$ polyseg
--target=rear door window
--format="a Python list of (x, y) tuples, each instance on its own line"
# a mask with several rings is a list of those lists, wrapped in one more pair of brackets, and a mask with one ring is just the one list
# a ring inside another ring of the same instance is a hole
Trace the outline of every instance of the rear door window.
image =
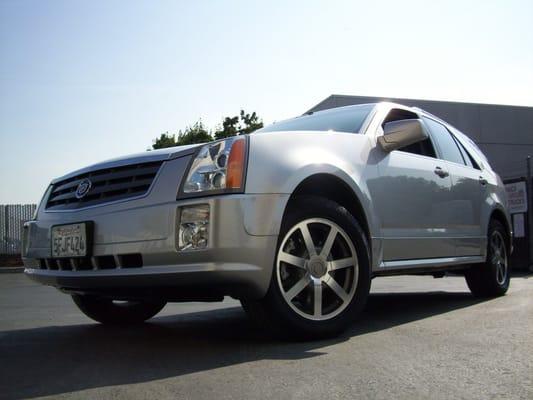
[(437, 144), (440, 151), (440, 158), (449, 161), (463, 165), (467, 165), (455, 140), (445, 126), (431, 119), (423, 117), (424, 122), (428, 128), (433, 139)]

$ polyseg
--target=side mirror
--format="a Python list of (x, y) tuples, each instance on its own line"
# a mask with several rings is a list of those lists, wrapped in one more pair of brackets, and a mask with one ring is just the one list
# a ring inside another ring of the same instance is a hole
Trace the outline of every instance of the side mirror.
[(377, 139), (381, 147), (384, 151), (389, 152), (424, 140), (428, 138), (428, 135), (419, 119), (407, 119), (403, 120), (389, 122), (384, 125), (384, 134)]

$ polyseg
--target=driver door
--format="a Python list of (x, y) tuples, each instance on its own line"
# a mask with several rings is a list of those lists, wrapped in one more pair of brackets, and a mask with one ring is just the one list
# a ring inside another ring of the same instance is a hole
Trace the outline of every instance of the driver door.
[[(389, 153), (381, 151), (377, 164), (379, 177), (368, 184), (376, 212), (380, 220), (383, 257), (383, 262), (446, 257), (453, 257), (455, 253), (455, 240), (449, 235), (450, 225), (448, 212), (451, 199), (450, 195), (452, 184), (445, 162), (436, 158), (435, 146), (429, 137), (424, 142), (419, 142)], [(419, 118), (416, 114), (404, 118)], [(386, 119), (383, 123), (392, 121)]]

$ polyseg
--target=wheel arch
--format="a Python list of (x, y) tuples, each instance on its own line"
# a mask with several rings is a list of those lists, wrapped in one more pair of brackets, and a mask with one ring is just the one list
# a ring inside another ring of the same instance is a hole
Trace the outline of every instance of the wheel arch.
[(295, 188), (292, 192), (286, 205), (283, 215), (283, 218), (298, 196), (309, 195), (321, 197), (334, 201), (348, 210), (361, 225), (370, 246), (371, 242), (371, 230), (366, 212), (361, 201), (355, 192), (346, 181), (334, 175), (327, 173), (315, 173), (302, 180)]
[(495, 220), (499, 222), (505, 227), (507, 234), (507, 242), (508, 240), (507, 246), (510, 254), (512, 250), (512, 230), (509, 219), (507, 217), (506, 213), (502, 210), (500, 208), (496, 208), (491, 211), (489, 222), (490, 221)]

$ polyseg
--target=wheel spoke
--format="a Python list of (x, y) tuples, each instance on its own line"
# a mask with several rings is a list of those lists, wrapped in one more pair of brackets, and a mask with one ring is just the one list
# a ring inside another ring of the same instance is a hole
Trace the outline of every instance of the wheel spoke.
[(505, 241), (499, 232), (495, 231), (492, 235), (490, 239), (490, 250), (492, 254), (491, 259), (491, 264), (495, 266), (496, 270), (496, 279), (499, 284), (504, 284), (505, 280), (506, 280), (508, 271), (506, 253)]
[(313, 256), (317, 254), (316, 251), (312, 238), (307, 225), (303, 224), (300, 228), (309, 256)]
[(305, 268), (305, 264), (306, 260), (304, 258), (298, 257), (288, 253), (282, 251), (279, 255), (279, 261), (281, 261), (296, 267), (303, 268)]
[(330, 266), (330, 271), (336, 270), (349, 267), (355, 265), (354, 259), (351, 257), (347, 258), (345, 258), (331, 261), (329, 262)]
[(331, 278), (325, 281), (326, 283), (337, 295), (340, 298), (345, 302), (347, 301), (349, 297), (348, 295), (342, 287), (331, 277)]
[(319, 281), (314, 283), (314, 316), (318, 317), (322, 315), (322, 282)]
[(497, 274), (498, 282), (499, 282), (503, 283), (505, 276), (505, 274), (504, 269), (502, 264), (498, 264), (497, 269)]
[(497, 235), (493, 235), (491, 239), (491, 241), (492, 249), (495, 250), (499, 248), (498, 240), (499, 242), (499, 240)]
[(327, 257), (331, 251), (332, 246), (336, 238), (338, 231), (335, 227), (331, 226), (328, 235), (324, 244), (321, 251), (320, 256), (327, 258)]
[(310, 280), (309, 276), (306, 274), (288, 291), (286, 293), (286, 297), (290, 300), (291, 300), (303, 290), (309, 284)]

